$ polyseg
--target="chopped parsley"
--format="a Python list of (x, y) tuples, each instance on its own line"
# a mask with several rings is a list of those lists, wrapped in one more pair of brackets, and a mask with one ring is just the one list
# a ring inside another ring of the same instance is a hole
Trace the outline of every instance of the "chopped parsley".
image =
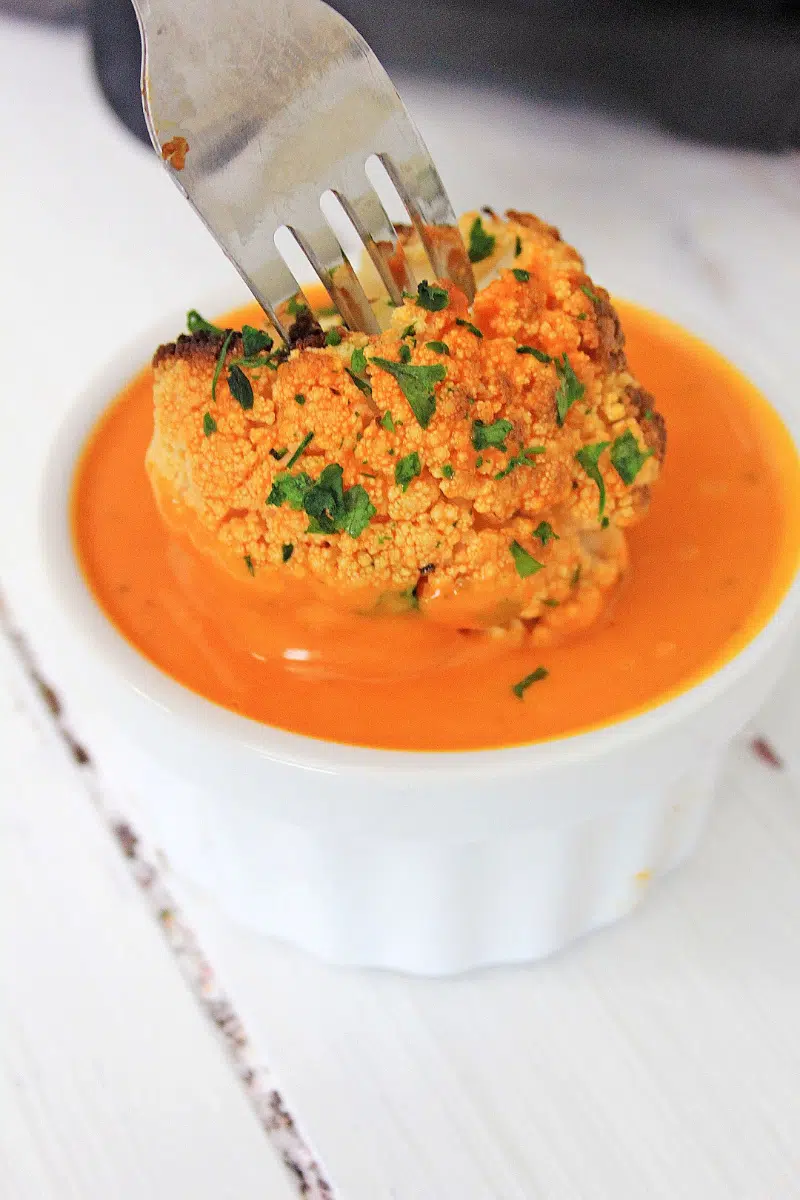
[(327, 346), (337, 346), (341, 344), (342, 340), (342, 335), (340, 331), (334, 328), (328, 331), (325, 336), (325, 342)]
[(246, 324), (242, 327), (242, 337), (243, 349), (245, 357), (252, 357), (264, 352), (269, 353), (273, 347), (273, 339), (264, 331)]
[(213, 401), (216, 401), (216, 390), (219, 378), (223, 368), (228, 348), (234, 333), (233, 329), (226, 334), (218, 356), (212, 381), (212, 385), (211, 392)]
[(406, 492), (412, 480), (421, 474), (421, 465), (419, 454), (415, 451), (399, 459), (395, 465), (395, 469), (394, 474), (396, 483), (402, 487), (403, 492)]
[(449, 305), (449, 294), (447, 290), (437, 285), (430, 285), (424, 279), (420, 284), (416, 298), (416, 302), (419, 307), (432, 312), (441, 311)]
[(644, 411), (643, 416), (645, 420), (651, 420), (654, 414), (652, 409), (650, 407)]
[(443, 465), (441, 469), (443, 477), (447, 479), (452, 479), (455, 473), (454, 469), (452, 465), (448, 463)]
[(552, 608), (559, 606), (560, 601), (550, 598), (545, 598), (542, 602), (544, 606)]
[(361, 375), (365, 373), (367, 366), (367, 360), (363, 349), (357, 347), (352, 351), (350, 365), (350, 369), (354, 374)]
[(347, 374), (355, 385), (365, 396), (372, 396), (372, 389), (369, 383), (357, 375), (349, 368), (345, 368)]
[(301, 293), (298, 293), (291, 297), (287, 304), (287, 310), (290, 315), (296, 316), (300, 315), (308, 310), (308, 305), (301, 299)]
[(515, 540), (510, 543), (510, 551), (515, 563), (517, 574), (522, 578), (526, 578), (536, 573), (543, 568), (543, 564), (534, 559), (532, 555), (522, 547), (518, 541)]
[(507, 477), (519, 466), (534, 466), (534, 456), (545, 453), (545, 447), (537, 446), (524, 448), (517, 454), (511, 457), (505, 467), (494, 475), (495, 480), (500, 480)]
[(526, 270), (519, 268), (514, 268), (512, 272), (515, 278), (519, 282), (524, 283), (530, 281), (530, 273)]
[(560, 537), (555, 532), (550, 524), (546, 521), (542, 521), (533, 532), (532, 536), (538, 539), (545, 546), (552, 540), (560, 540)]
[(484, 337), (480, 329), (470, 322), (461, 318), (456, 318), (455, 324), (465, 328), (475, 336), (479, 338)]
[(280, 362), (285, 361), (282, 351), (277, 351), (271, 354), (256, 355), (248, 357), (243, 357), (231, 360), (230, 366), (238, 366), (250, 369), (257, 369), (265, 367), (274, 371), (276, 371)]
[(601, 523), (601, 528), (605, 529), (609, 527), (610, 522), (608, 516), (603, 516)]
[(525, 691), (533, 684), (548, 678), (549, 672), (545, 668), (540, 666), (513, 686), (512, 690), (514, 694), (518, 699), (523, 700)]
[(313, 430), (306, 434), (289, 460), (287, 464), (287, 470), (289, 470), (298, 460), (312, 440), (314, 436)]
[(288, 562), (294, 551), (294, 545), (290, 543), (282, 544), (282, 559), (283, 563)]
[(405, 363), (409, 363), (411, 359), (411, 349), (408, 344), (404, 343), (400, 345), (398, 352), (400, 362)]
[(595, 305), (600, 303), (600, 299), (594, 292), (589, 285), (581, 285), (580, 289)]
[(468, 253), (470, 261), (474, 263), (482, 261), (491, 255), (495, 248), (496, 238), (485, 230), (480, 216), (475, 218), (469, 232)]
[(515, 241), (514, 257), (519, 257), (522, 251), (522, 243), (521, 239), (519, 235), (517, 235)]
[(212, 415), (208, 412), (205, 412), (203, 419), (203, 430), (206, 437), (208, 437), (217, 431), (217, 424)]
[(272, 448), (269, 450), (269, 454), (277, 461), (279, 461), (287, 455), (288, 451), (288, 447), (284, 447), (280, 449)]
[(400, 335), (401, 340), (408, 338), (413, 338), (415, 333), (416, 324), (412, 322), (407, 326), (405, 328)]
[(575, 457), (586, 473), (596, 484), (599, 490), (599, 502), (598, 517), (602, 517), (605, 508), (606, 496), (606, 490), (604, 480), (598, 466), (599, 459), (604, 450), (611, 444), (607, 440), (597, 443), (586, 445), (576, 452)]
[(325, 467), (316, 482), (306, 491), (303, 501), (303, 507), (310, 519), (307, 532), (330, 534), (336, 532), (345, 532), (357, 539), (377, 511), (370, 501), (368, 494), (361, 484), (356, 484), (347, 489), (343, 488), (343, 470), (339, 464), (334, 463)]
[(479, 455), (476, 459), (475, 468), (478, 469), (483, 465), (484, 459), (483, 455)]
[(379, 357), (373, 357), (371, 362), (394, 377), (408, 402), (418, 423), (422, 428), (426, 428), (436, 410), (436, 401), (433, 386), (446, 378), (446, 368), (441, 364), (416, 366), (403, 363), (398, 363)]
[(301, 406), (305, 405), (306, 401), (306, 396), (300, 393), (296, 393), (294, 399), (296, 403)]
[(588, 314), (584, 312), (582, 312), (578, 314), (576, 319), (579, 321), (583, 321), (587, 319)]
[(448, 356), (450, 355), (449, 348), (446, 343), (439, 341), (432, 341), (425, 344), (427, 349), (440, 354)]
[(647, 459), (652, 456), (653, 451), (649, 449), (645, 452), (641, 451), (631, 430), (627, 430), (614, 441), (611, 447), (610, 456), (611, 462), (615, 469), (626, 485), (631, 485)]
[(247, 377), (238, 365), (231, 365), (228, 372), (228, 385), (232, 395), (244, 410), (252, 410), (254, 403), (254, 397), (252, 385)]
[(197, 310), (192, 309), (187, 312), (186, 321), (187, 327), (190, 333), (205, 332), (214, 336), (223, 336), (225, 331), (204, 319)]
[(266, 501), (266, 505), (279, 507), (284, 504), (296, 511), (302, 510), (305, 496), (312, 484), (310, 476), (304, 472), (299, 472), (295, 477), (286, 472), (282, 472), (274, 478), (272, 488)]
[(558, 426), (562, 426), (569, 410), (574, 403), (582, 398), (585, 392), (585, 387), (578, 379), (567, 357), (566, 351), (560, 360), (555, 360), (554, 365), (559, 381), (559, 385), (555, 397)]
[(481, 420), (473, 420), (472, 431), (472, 446), (479, 451), (490, 448), (496, 448), (506, 453), (507, 448), (504, 441), (513, 430), (513, 425), (511, 421), (501, 418), (487, 425)]
[(254, 565), (252, 559), (250, 555), (244, 555), (244, 562), (250, 575), (253, 576), (255, 575), (255, 570)]
[(537, 348), (527, 345), (521, 345), (516, 348), (516, 353), (522, 355), (528, 355), (532, 356), (541, 363), (548, 364), (553, 361), (551, 356), (545, 352)]
[(386, 410), (386, 411), (381, 419), (380, 423), (385, 430), (394, 433), (396, 430), (395, 424), (390, 410)]
[(578, 564), (575, 569), (571, 578), (570, 583), (570, 587), (575, 588), (580, 581), (582, 570), (581, 564)]

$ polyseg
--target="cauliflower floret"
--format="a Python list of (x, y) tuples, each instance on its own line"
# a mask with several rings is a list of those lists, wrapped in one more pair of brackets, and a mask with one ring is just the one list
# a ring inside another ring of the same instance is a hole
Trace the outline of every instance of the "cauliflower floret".
[[(473, 255), (478, 289), (472, 308), (452, 282), (425, 284), (393, 312), (390, 328), (373, 338), (338, 328), (326, 339), (305, 320), (292, 350), (248, 355), (240, 332), (199, 332), (159, 349), (154, 358), (155, 427), (146, 461), (161, 508), (175, 520), (188, 511), (203, 540), (232, 569), (260, 578), (304, 579), (359, 611), (385, 608), (388, 599), (420, 609), (430, 620), (465, 628), (525, 627), (539, 642), (591, 623), (627, 564), (624, 528), (642, 519), (665, 452), (664, 422), (627, 368), (622, 331), (607, 293), (586, 276), (581, 258), (553, 229), (529, 214), (510, 212), (504, 220), (467, 213), (461, 229)], [(415, 234), (403, 238), (412, 264), (422, 255)]]

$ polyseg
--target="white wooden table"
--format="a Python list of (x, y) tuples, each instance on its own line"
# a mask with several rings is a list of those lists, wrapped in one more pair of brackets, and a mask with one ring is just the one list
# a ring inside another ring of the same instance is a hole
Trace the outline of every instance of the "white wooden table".
[[(435, 982), (332, 969), (236, 927), (205, 897), (180, 883), (135, 829), (135, 801), (101, 739), (59, 682), (39, 605), (34, 499), (47, 431), (104, 358), (163, 311), (230, 284), (231, 270), (147, 151), (125, 135), (96, 93), (83, 36), (0, 20), (0, 364), (0, 580), (4, 600), (0, 663), (0, 1196), (9, 1200), (280, 1200), (300, 1194), (346, 1200), (685, 1200), (774, 1200), (800, 1196), (800, 784), (753, 752), (749, 734), (732, 750), (711, 829), (695, 861), (659, 888), (633, 919), (542, 965)], [(515, 205), (537, 209), (585, 251), (592, 272), (613, 290), (658, 307), (710, 337), (778, 396), (791, 396), (800, 377), (797, 325), (800, 248), (800, 157), (770, 159), (687, 146), (592, 116), (417, 85), (404, 88), (458, 207)], [(796, 665), (783, 697), (757, 724), (789, 759), (798, 745)]]

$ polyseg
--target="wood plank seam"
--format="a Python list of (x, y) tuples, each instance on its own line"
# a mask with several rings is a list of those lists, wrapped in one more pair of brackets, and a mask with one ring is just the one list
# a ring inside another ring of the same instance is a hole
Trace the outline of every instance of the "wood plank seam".
[(220, 984), (193, 931), (176, 904), (162, 875), (155, 849), (147, 845), (127, 820), (113, 811), (101, 779), (87, 749), (70, 728), (62, 701), (41, 670), (28, 642), (11, 616), (0, 592), (0, 629), (30, 686), (30, 703), (47, 721), (68, 750), (82, 777), (86, 792), (124, 857), (171, 951), (182, 976), (222, 1044), (264, 1132), (296, 1184), (299, 1194), (309, 1200), (335, 1200), (335, 1194), (305, 1136), (284, 1100), (269, 1069), (255, 1061), (250, 1040), (230, 998)]

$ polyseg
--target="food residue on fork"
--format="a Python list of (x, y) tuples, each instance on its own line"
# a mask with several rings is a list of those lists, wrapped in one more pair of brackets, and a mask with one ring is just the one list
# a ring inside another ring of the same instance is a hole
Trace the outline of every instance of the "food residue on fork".
[(183, 170), (185, 166), (186, 156), (189, 151), (189, 142), (182, 136), (175, 136), (163, 145), (161, 151), (162, 159), (167, 162), (176, 170)]
[[(416, 234), (404, 232), (405, 253), (421, 282), (391, 312), (390, 326), (375, 337), (349, 331), (328, 311), (322, 328), (301, 293), (287, 303), (288, 348), (253, 306), (237, 320), (215, 323), (191, 309), (186, 334), (155, 352), (152, 370), (113, 406), (87, 449), (76, 488), (75, 527), (81, 561), (100, 602), (125, 635), (163, 669), (210, 699), (266, 723), (332, 740), (408, 749), (467, 749), (543, 740), (615, 720), (691, 683), (745, 641), (778, 595), (792, 564), (780, 559), (779, 529), (791, 527), (788, 496), (791, 456), (780, 422), (731, 368), (678, 330), (629, 306), (621, 306), (635, 361), (629, 364), (617, 309), (555, 230), (526, 213), (463, 217), (462, 230), (479, 286), (472, 306), (452, 281), (424, 279)], [(758, 536), (764, 527), (776, 531), (773, 545)]]

